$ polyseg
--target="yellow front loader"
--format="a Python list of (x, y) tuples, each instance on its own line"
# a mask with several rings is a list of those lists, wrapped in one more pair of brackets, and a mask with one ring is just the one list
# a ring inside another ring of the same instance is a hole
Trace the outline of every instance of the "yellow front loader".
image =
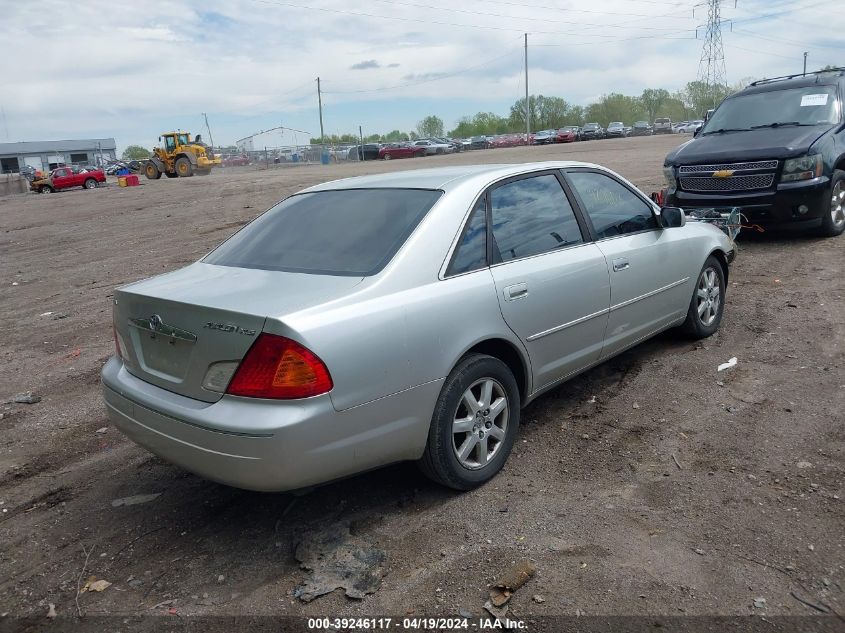
[(208, 175), (212, 168), (221, 164), (221, 159), (213, 154), (212, 149), (203, 143), (199, 134), (192, 142), (190, 133), (182, 132), (170, 132), (162, 134), (159, 138), (161, 146), (154, 148), (153, 156), (147, 160), (144, 169), (147, 179), (159, 179), (163, 174), (170, 178), (183, 177), (189, 177), (195, 175)]

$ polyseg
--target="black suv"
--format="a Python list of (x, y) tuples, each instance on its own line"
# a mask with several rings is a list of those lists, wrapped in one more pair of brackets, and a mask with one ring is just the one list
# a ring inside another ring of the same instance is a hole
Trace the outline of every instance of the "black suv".
[(672, 151), (665, 159), (664, 172), (668, 183), (667, 204), (684, 208), (740, 208), (749, 221), (769, 229), (815, 229), (825, 236), (840, 235), (845, 227), (845, 67), (836, 70), (758, 81), (724, 100), (697, 132), (694, 139)]
[(597, 123), (588, 123), (581, 128), (581, 136), (582, 140), (602, 139), (606, 137), (604, 129)]

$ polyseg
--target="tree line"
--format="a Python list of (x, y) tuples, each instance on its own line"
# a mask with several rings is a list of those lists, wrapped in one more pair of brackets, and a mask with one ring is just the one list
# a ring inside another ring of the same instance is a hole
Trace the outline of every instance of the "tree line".
[[(689, 82), (680, 90), (673, 92), (660, 88), (646, 88), (638, 97), (616, 93), (605, 94), (595, 102), (585, 106), (573, 104), (558, 96), (529, 95), (531, 130), (535, 131), (596, 122), (605, 127), (612, 121), (621, 121), (629, 125), (642, 119), (653, 123), (656, 118), (667, 117), (675, 121), (699, 119), (728, 95), (741, 89), (751, 80), (747, 79), (732, 86), (719, 87), (715, 95), (704, 82), (696, 81)], [(435, 115), (429, 115), (418, 123), (415, 130), (407, 132), (395, 130), (383, 135), (375, 133), (364, 138), (364, 142), (398, 142), (433, 136), (466, 137), (524, 132), (526, 128), (525, 117), (525, 98), (521, 98), (511, 106), (506, 116), (491, 112), (479, 112), (474, 115), (461, 117), (453, 129), (447, 131), (442, 120)], [(326, 136), (325, 142), (335, 144), (354, 144), (361, 141), (357, 136), (350, 134)], [(321, 140), (313, 137), (310, 142), (318, 144)]]

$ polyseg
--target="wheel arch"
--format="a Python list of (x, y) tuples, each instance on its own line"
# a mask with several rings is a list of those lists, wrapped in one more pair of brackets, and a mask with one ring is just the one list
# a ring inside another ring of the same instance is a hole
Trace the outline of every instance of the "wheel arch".
[(174, 157), (174, 162), (180, 158), (184, 157), (188, 159), (192, 166), (197, 167), (197, 157), (193, 153), (189, 152), (181, 152)]
[(711, 256), (715, 257), (719, 263), (722, 269), (725, 283), (727, 287), (729, 276), (729, 268), (728, 259), (726, 253), (720, 248), (715, 248), (707, 257)]
[(503, 338), (492, 337), (477, 342), (463, 352), (454, 366), (458, 364), (460, 360), (471, 354), (484, 354), (498, 359), (507, 365), (516, 380), (519, 389), (521, 404), (525, 405), (531, 389), (530, 370), (530, 363), (524, 352), (517, 347), (514, 343)]
[(838, 170), (845, 171), (845, 154), (843, 154), (835, 161), (834, 166), (834, 170)]

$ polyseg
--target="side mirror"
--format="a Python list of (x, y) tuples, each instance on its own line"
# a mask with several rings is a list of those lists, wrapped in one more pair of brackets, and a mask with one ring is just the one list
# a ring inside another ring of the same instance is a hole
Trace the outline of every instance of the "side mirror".
[(699, 134), (703, 126), (697, 126), (694, 131), (693, 136), (693, 137), (697, 137)]
[(659, 215), (661, 227), (665, 229), (684, 226), (686, 222), (686, 217), (684, 212), (682, 209), (675, 207), (661, 207)]

